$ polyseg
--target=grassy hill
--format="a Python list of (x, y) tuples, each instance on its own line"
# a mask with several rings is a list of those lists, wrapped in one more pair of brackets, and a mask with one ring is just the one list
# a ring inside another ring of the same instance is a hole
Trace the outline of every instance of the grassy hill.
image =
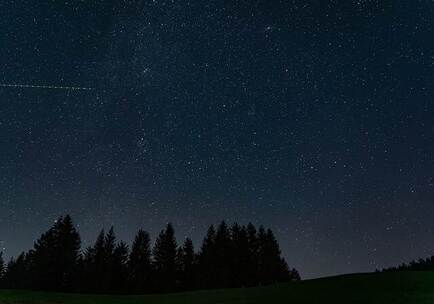
[(335, 304), (340, 303), (383, 303), (409, 303), (413, 304), (426, 303), (434, 303), (434, 272), (400, 272), (396, 273), (364, 274), (347, 275), (299, 282), (258, 288), (235, 289), (204, 291), (165, 295), (129, 296), (108, 296), (78, 295), (6, 290), (0, 291), (0, 303), (17, 304), (22, 303), (29, 304), (33, 303), (46, 304), (62, 303), (69, 304), (140, 304), (152, 304), (156, 303), (167, 304), (203, 304), (217, 303), (246, 304), (263, 303), (267, 304), (280, 303), (331, 303)]

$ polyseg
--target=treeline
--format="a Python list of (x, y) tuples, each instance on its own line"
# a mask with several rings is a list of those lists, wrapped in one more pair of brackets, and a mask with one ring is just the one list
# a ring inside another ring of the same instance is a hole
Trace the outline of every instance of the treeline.
[(152, 246), (149, 234), (143, 230), (138, 231), (130, 248), (125, 242), (117, 240), (113, 227), (107, 232), (101, 231), (93, 245), (81, 251), (80, 237), (69, 215), (58, 219), (51, 228), (34, 243), (34, 248), (11, 259), (6, 267), (0, 255), (0, 283), (3, 288), (44, 290), (51, 291), (95, 293), (136, 294), (182, 291), (200, 289), (256, 286), (286, 281), (299, 280), (300, 276), (295, 269), (290, 269), (281, 255), (278, 243), (270, 229), (265, 230), (262, 226), (257, 229), (250, 223), (246, 226), (241, 226), (236, 223), (229, 227), (222, 221), (216, 229), (211, 224), (200, 248), (196, 253), (191, 239), (187, 238), (181, 245), (177, 244), (174, 228), (170, 223), (160, 233)]
[(434, 256), (432, 256), (425, 259), (421, 258), (417, 260), (414, 260), (408, 263), (402, 263), (401, 265), (393, 267), (387, 268), (382, 269), (382, 272), (401, 271), (434, 271)]

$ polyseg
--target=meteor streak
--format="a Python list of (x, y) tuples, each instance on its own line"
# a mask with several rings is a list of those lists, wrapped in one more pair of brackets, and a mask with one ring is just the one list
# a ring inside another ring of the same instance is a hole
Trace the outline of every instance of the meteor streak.
[(45, 85), (40, 85), (20, 84), (1, 84), (0, 82), (0, 87), (17, 88), (28, 88), (45, 89), (64, 90), (94, 90), (94, 88), (84, 87), (65, 86)]

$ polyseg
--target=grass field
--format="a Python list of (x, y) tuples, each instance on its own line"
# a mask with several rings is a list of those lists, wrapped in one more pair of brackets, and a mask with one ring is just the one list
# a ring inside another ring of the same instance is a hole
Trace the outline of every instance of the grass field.
[(112, 304), (116, 303), (123, 304), (153, 304), (157, 303), (166, 304), (176, 304), (187, 303), (191, 304), (220, 303), (246, 304), (261, 303), (267, 304), (280, 303), (347, 303), (383, 303), (404, 303), (409, 304), (434, 303), (434, 272), (402, 272), (398, 273), (360, 274), (340, 276), (258, 288), (235, 289), (204, 291), (164, 295), (132, 296), (111, 296), (77, 295), (7, 290), (0, 291), (0, 303), (17, 304), (22, 303), (29, 304), (33, 303), (48, 304), (60, 303), (71, 304)]

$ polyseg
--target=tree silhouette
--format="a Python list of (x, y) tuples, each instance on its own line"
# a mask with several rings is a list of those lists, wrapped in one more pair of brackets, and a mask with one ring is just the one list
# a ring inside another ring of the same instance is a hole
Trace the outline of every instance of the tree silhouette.
[(151, 291), (151, 278), (152, 274), (151, 255), (151, 251), (150, 238), (148, 233), (143, 230), (139, 230), (133, 242), (128, 264), (129, 272), (129, 280), (130, 291), (134, 293), (146, 293)]
[(210, 288), (214, 287), (216, 282), (214, 274), (216, 263), (216, 253), (215, 249), (216, 245), (216, 233), (215, 229), (212, 224), (208, 229), (205, 237), (202, 244), (198, 258), (199, 263), (198, 268), (199, 273), (196, 284), (199, 288)]
[(215, 251), (216, 257), (214, 274), (216, 279), (216, 283), (215, 287), (220, 288), (231, 287), (232, 276), (230, 263), (231, 259), (232, 245), (231, 237), (229, 229), (226, 223), (223, 220), (218, 227), (215, 239)]
[(259, 259), (259, 242), (256, 227), (252, 223), (248, 223), (246, 228), (248, 243), (249, 255), (248, 253), (249, 266), (247, 272), (247, 286), (252, 286), (256, 285), (259, 280), (259, 271), (258, 267)]
[(189, 290), (193, 289), (194, 285), (195, 267), (196, 258), (194, 250), (194, 246), (192, 241), (190, 238), (186, 238), (182, 246), (178, 250), (177, 254), (178, 276), (179, 286), (180, 290)]
[(176, 239), (175, 239), (173, 226), (169, 223), (166, 227), (166, 229), (161, 231), (155, 243), (153, 250), (153, 255), (154, 259), (153, 262), (155, 270), (155, 278), (158, 289), (158, 291), (166, 292), (175, 290), (176, 284), (176, 279), (177, 267), (176, 263), (177, 249)]
[(75, 280), (77, 276), (77, 264), (80, 258), (80, 248), (81, 242), (79, 234), (73, 224), (71, 217), (67, 215), (63, 218), (62, 222), (59, 218), (60, 224), (60, 228), (57, 242), (58, 250), (57, 256), (58, 270), (60, 274), (61, 280), (60, 286), (60, 290), (65, 291), (73, 291), (75, 284)]
[(128, 290), (128, 279), (129, 275), (128, 262), (129, 250), (128, 246), (125, 242), (121, 241), (116, 246), (113, 252), (113, 258), (111, 275), (112, 277), (110, 291), (110, 293), (126, 293)]
[(33, 251), (29, 252), (29, 260), (30, 274), (33, 279), (31, 287), (44, 290), (65, 291), (72, 291), (74, 286), (75, 273), (80, 252), (80, 238), (72, 223), (70, 216), (67, 216), (59, 218), (47, 232), (42, 234), (40, 238), (35, 242)]
[(249, 248), (249, 240), (246, 228), (235, 223), (231, 228), (232, 244), (231, 253), (231, 262), (230, 266), (231, 274), (231, 286), (249, 286), (249, 272), (251, 268), (253, 263)]
[(116, 239), (113, 226), (105, 236), (104, 248), (104, 252), (105, 266), (103, 269), (103, 277), (101, 278), (103, 283), (103, 293), (111, 293), (113, 292), (112, 288), (115, 277), (115, 270), (114, 272), (115, 264), (115, 256), (114, 254), (116, 246)]
[[(223, 220), (218, 226), (217, 231), (212, 224), (208, 229), (199, 252), (195, 254), (192, 239), (186, 238), (181, 247), (177, 246), (174, 228), (170, 223), (159, 233), (152, 251), (149, 234), (140, 229), (134, 239), (130, 252), (127, 244), (123, 241), (117, 242), (113, 227), (106, 233), (102, 229), (93, 245), (89, 247), (81, 254), (80, 247), (80, 238), (69, 215), (58, 219), (35, 243), (33, 249), (19, 255), (16, 259), (12, 258), (5, 269), (4, 263), (0, 252), (0, 282), (2, 287), (7, 288), (102, 293), (136, 293), (167, 292), (209, 288), (255, 286), (284, 281), (299, 280), (300, 276), (297, 270), (289, 268), (282, 256), (278, 243), (272, 231), (261, 226), (258, 230), (250, 222), (246, 227), (235, 223), (230, 228)], [(434, 257), (401, 265), (392, 270), (434, 270)]]
[(23, 251), (16, 259), (12, 258), (8, 263), (6, 273), (4, 277), (4, 285), (6, 288), (17, 289), (21, 289), (30, 288), (29, 284), (28, 275), (29, 277), (28, 260), (26, 259), (26, 255)]
[(288, 267), (285, 261), (281, 257), (281, 252), (277, 241), (273, 233), (269, 228), (267, 231), (261, 226), (258, 233), (259, 250), (258, 255), (258, 272), (260, 284), (268, 284), (273, 283), (279, 281), (286, 281), (290, 279), (290, 275)]
[(83, 283), (82, 289), (87, 292), (91, 292), (102, 293), (107, 289), (106, 282), (104, 278), (106, 270), (105, 237), (105, 231), (102, 229), (97, 238), (93, 247), (88, 247), (84, 254), (84, 262), (83, 260), (84, 267), (82, 276), (84, 285)]
[(385, 272), (398, 271), (434, 271), (434, 256), (432, 256), (425, 259), (421, 258), (417, 260), (414, 260), (408, 263), (402, 263), (401, 265), (393, 267), (387, 268), (385, 268), (381, 271)]

